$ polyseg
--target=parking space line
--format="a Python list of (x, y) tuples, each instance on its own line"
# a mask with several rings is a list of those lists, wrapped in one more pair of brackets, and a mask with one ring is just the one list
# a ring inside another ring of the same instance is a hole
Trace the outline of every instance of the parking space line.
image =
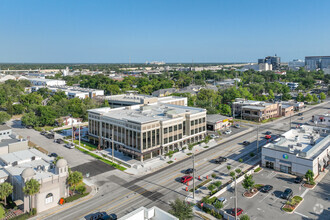
[(299, 213), (295, 211), (294, 213), (306, 218), (310, 218), (309, 217), (303, 214)]
[(263, 199), (259, 201), (259, 203), (263, 202), (270, 194), (269, 192)]
[(302, 199), (304, 197), (309, 190), (310, 189), (306, 189), (301, 195)]

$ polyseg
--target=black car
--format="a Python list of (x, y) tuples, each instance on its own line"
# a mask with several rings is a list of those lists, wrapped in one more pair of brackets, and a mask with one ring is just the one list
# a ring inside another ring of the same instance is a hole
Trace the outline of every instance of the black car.
[(51, 157), (55, 157), (55, 158), (59, 156), (55, 153), (51, 153), (50, 155)]
[(218, 157), (220, 158), (215, 159), (214, 163), (215, 161), (215, 163), (220, 164), (227, 161), (227, 158), (223, 157)]
[(59, 144), (63, 144), (65, 142), (63, 140), (59, 138), (60, 139), (56, 139), (55, 142)]
[(270, 185), (266, 185), (262, 187), (261, 191), (266, 193), (272, 190), (273, 188), (274, 187)]
[(288, 199), (292, 197), (293, 193), (291, 189), (287, 188), (283, 193), (281, 197), (284, 199)]
[[(186, 174), (189, 174), (193, 173), (193, 169), (191, 168), (189, 168), (183, 172)], [(195, 170), (196, 172), (196, 169)]]
[(297, 176), (294, 181), (296, 183), (301, 183), (303, 181), (303, 177), (301, 176)]
[(43, 131), (39, 133), (42, 135), (45, 135), (46, 133), (47, 132)]
[(117, 215), (113, 213), (109, 215), (110, 219), (111, 220), (117, 220)]
[(298, 116), (302, 116), (304, 114), (302, 113), (298, 113)]
[(117, 218), (116, 214), (115, 217), (116, 218), (110, 218), (112, 217), (106, 214), (108, 213), (104, 212), (100, 212), (96, 213), (92, 215), (91, 215), (89, 219), (92, 220), (103, 220), (110, 219), (110, 220), (114, 219), (116, 220)]
[(264, 134), (269, 135), (273, 132), (267, 131), (265, 131), (267, 132)]
[(243, 145), (245, 145), (245, 146), (250, 144), (250, 142), (249, 141), (245, 141), (244, 140)]

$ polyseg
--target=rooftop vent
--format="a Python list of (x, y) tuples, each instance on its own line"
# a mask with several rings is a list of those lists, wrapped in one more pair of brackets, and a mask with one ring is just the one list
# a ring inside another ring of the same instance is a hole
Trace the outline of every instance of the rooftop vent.
[(34, 157), (33, 155), (31, 158), (32, 161), (36, 159), (35, 155)]
[(18, 161), (14, 161), (12, 164), (12, 166), (17, 166), (18, 165)]

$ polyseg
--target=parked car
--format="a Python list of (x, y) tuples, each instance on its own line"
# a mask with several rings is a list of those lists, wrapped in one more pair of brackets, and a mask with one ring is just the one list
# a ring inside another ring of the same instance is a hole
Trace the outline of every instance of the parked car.
[(304, 114), (302, 113), (298, 113), (298, 116), (302, 116)]
[(47, 132), (43, 131), (39, 133), (42, 135), (45, 135), (46, 133)]
[(301, 176), (297, 176), (294, 181), (296, 183), (301, 183), (303, 181), (303, 177)]
[(209, 136), (212, 138), (216, 138), (216, 135), (212, 134)]
[(99, 212), (97, 213), (96, 213), (91, 216), (90, 215), (90, 220), (104, 220), (108, 219), (112, 220), (112, 218), (110, 218), (110, 216), (105, 213), (107, 212)]
[(49, 139), (53, 139), (54, 138), (54, 134), (50, 133), (44, 135)]
[(250, 142), (248, 141), (244, 141), (243, 144), (244, 145), (246, 146), (250, 144)]
[(303, 120), (304, 120), (304, 117), (301, 117), (298, 119)]
[(117, 220), (117, 215), (113, 213), (109, 215), (110, 219), (111, 220)]
[(56, 139), (55, 142), (59, 144), (63, 144), (65, 142), (63, 140), (59, 138), (60, 139)]
[(286, 190), (283, 192), (281, 197), (284, 199), (290, 199), (292, 197), (293, 193), (291, 189), (290, 188), (286, 188), (288, 189), (284, 189)]
[(181, 179), (181, 183), (186, 183), (192, 180), (194, 178), (192, 176), (186, 175), (188, 176), (183, 176)]
[(55, 158), (59, 156), (55, 153), (51, 153), (50, 155), (51, 157), (55, 157)]
[(271, 135), (265, 135), (265, 139), (271, 139)]
[(269, 131), (266, 131), (265, 134), (267, 135), (269, 135), (273, 132)]
[(69, 144), (65, 144), (64, 146), (70, 149), (74, 149), (76, 147), (72, 144), (68, 143)]
[(266, 185), (262, 187), (261, 191), (266, 193), (272, 190), (273, 188), (274, 187), (270, 185)]
[(227, 130), (223, 133), (226, 134), (231, 134), (233, 132), (231, 130)]
[(236, 128), (240, 128), (240, 125), (239, 124), (235, 124), (234, 127)]
[[(243, 209), (239, 208), (236, 209), (237, 216), (241, 215), (243, 211)], [(235, 216), (235, 209), (232, 209), (230, 214), (233, 216)]]
[(223, 204), (227, 203), (227, 199), (225, 197), (221, 197), (216, 200), (217, 201), (218, 200), (219, 201), (223, 203)]
[[(190, 174), (193, 173), (194, 169), (190, 168), (189, 168), (183, 172), (186, 174)], [(195, 170), (196, 172), (196, 169)]]
[(216, 164), (220, 164), (227, 161), (227, 158), (223, 157), (218, 157), (220, 158), (215, 159), (215, 161), (214, 161)]

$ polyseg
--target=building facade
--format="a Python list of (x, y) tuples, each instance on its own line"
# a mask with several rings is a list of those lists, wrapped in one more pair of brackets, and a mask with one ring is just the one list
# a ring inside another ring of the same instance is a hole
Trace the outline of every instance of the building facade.
[(32, 85), (37, 86), (62, 86), (66, 85), (66, 82), (63, 80), (48, 79), (40, 78), (28, 78), (26, 79), (30, 81)]
[(207, 115), (207, 130), (212, 131), (216, 131), (227, 130), (232, 124), (232, 122), (233, 118), (217, 114), (213, 114), (211, 115)]
[(306, 57), (305, 58), (305, 66), (307, 70), (314, 70), (321, 69), (321, 70), (325, 69), (329, 69), (330, 67), (330, 56), (308, 56)]
[(195, 108), (179, 105), (175, 105), (160, 103), (145, 105), (136, 105), (112, 109), (106, 108), (93, 109), (88, 111), (89, 129), (89, 140), (103, 148), (111, 148), (113, 143), (114, 149), (141, 161), (160, 155), (163, 155), (171, 150), (180, 149), (185, 145), (192, 143), (198, 142), (204, 139), (206, 135), (206, 109)]
[(280, 57), (279, 57), (275, 55), (276, 56), (268, 56), (263, 59), (258, 59), (258, 63), (259, 65), (261, 64), (268, 63), (266, 64), (271, 64), (273, 70), (279, 70), (281, 65)]
[(315, 178), (317, 176), (328, 166), (330, 159), (330, 131), (329, 129), (303, 125), (299, 128), (289, 130), (283, 134), (272, 143), (268, 143), (262, 147), (262, 166), (286, 173), (295, 174), (295, 175), (304, 176), (308, 170), (312, 170)]
[(315, 115), (312, 116), (312, 121), (317, 125), (323, 125), (329, 127), (330, 127), (330, 115), (328, 112), (327, 114), (323, 114)]

